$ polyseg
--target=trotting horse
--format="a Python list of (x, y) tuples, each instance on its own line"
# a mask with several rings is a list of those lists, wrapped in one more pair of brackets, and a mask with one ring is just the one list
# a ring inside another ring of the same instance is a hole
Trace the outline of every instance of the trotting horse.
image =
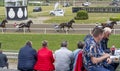
[(25, 23), (23, 22), (15, 26), (20, 29), (19, 30), (19, 31), (22, 30), (23, 32), (23, 28), (25, 28), (26, 26), (27, 30), (27, 31), (31, 32), (30, 28), (31, 26), (31, 24), (33, 24), (32, 20), (30, 20)]
[(114, 29), (114, 24), (118, 25), (117, 24), (116, 21), (113, 21), (109, 23), (101, 23), (101, 25), (103, 28), (108, 27), (112, 29)]
[(0, 23), (0, 27), (4, 28), (3, 29), (4, 32), (6, 29), (6, 23), (7, 23), (9, 22), (5, 19)]
[(70, 21), (66, 23), (62, 23), (58, 25), (59, 28), (64, 30), (65, 32), (65, 29), (63, 28), (67, 27), (68, 29), (67, 30), (68, 32), (71, 27), (73, 30), (73, 25), (72, 27), (73, 23), (75, 23), (74, 19), (73, 19), (71, 20)]

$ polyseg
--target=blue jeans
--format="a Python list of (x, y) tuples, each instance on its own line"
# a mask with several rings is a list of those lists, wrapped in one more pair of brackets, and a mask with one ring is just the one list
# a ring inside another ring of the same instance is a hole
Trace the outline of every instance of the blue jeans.
[(110, 70), (109, 70), (101, 66), (97, 67), (91, 67), (86, 71), (112, 71)]

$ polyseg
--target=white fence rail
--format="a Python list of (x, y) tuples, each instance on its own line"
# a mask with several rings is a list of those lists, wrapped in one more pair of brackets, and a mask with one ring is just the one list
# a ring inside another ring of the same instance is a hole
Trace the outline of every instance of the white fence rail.
[[(20, 29), (16, 28), (5, 28), (7, 29), (0, 28), (0, 33), (3, 34), (15, 33), (19, 34), (17, 33), (23, 34), (27, 34), (31, 33), (32, 35), (32, 33), (37, 34), (87, 34), (91, 32), (93, 28), (79, 28), (71, 29), (68, 31), (66, 30), (69, 30), (65, 28), (65, 30), (66, 31), (52, 28), (30, 28), (31, 32), (28, 32), (27, 28)], [(120, 29), (113, 29), (113, 32), (111, 33), (116, 34), (120, 34)], [(57, 31), (58, 30), (60, 31)]]

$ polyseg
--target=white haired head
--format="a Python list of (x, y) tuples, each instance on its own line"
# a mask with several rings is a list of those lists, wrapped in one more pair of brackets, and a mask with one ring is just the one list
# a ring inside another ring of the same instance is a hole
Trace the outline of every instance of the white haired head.
[(104, 30), (105, 34), (107, 32), (111, 33), (112, 31), (112, 29), (108, 27), (105, 27)]
[(112, 31), (112, 29), (108, 27), (105, 27), (104, 30), (104, 38), (109, 38), (110, 35)]

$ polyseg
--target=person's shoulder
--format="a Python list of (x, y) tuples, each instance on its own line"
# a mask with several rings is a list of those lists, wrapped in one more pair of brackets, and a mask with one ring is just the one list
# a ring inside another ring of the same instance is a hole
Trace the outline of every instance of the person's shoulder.
[(85, 40), (85, 44), (89, 45), (94, 44), (95, 44), (95, 42), (93, 38), (90, 39), (86, 41)]
[(68, 49), (69, 54), (70, 53), (74, 53), (72, 51)]
[(52, 50), (48, 49), (49, 52), (52, 52)]
[(53, 51), (51, 50), (47, 48), (46, 47), (46, 51), (51, 52)]
[(2, 55), (7, 55), (3, 53), (2, 53)]
[(25, 50), (24, 49), (24, 47), (21, 47), (19, 51)]
[(32, 48), (31, 50), (36, 52), (36, 49)]
[(56, 50), (55, 49), (55, 53), (61, 52), (60, 51), (60, 49)]

